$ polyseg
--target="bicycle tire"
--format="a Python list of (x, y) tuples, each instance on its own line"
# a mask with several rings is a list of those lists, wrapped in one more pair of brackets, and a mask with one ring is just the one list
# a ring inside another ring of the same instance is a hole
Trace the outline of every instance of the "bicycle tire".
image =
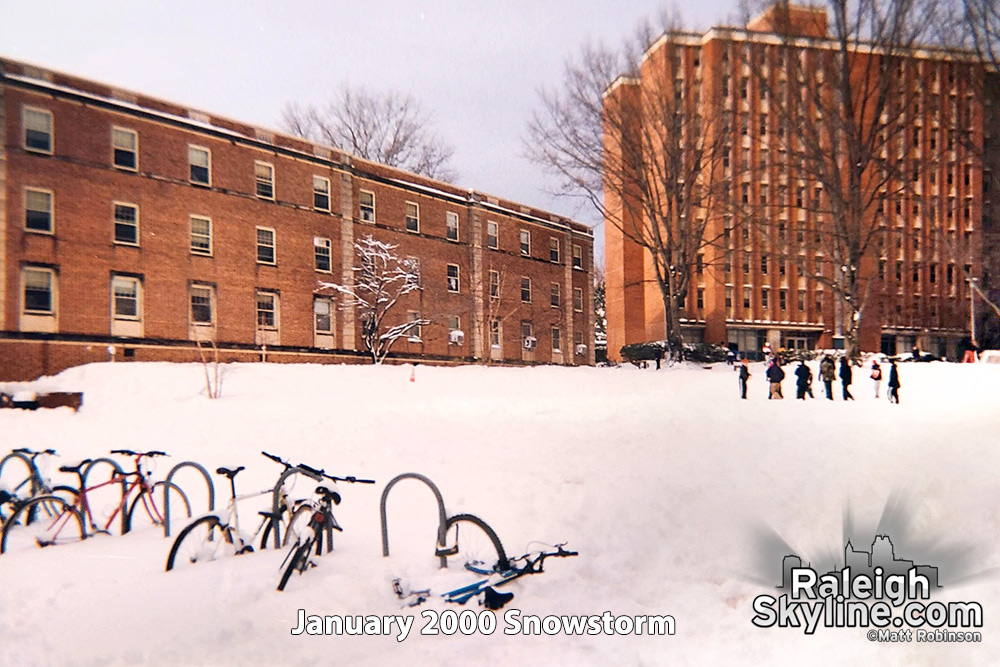
[(227, 526), (223, 526), (218, 516), (212, 515), (200, 517), (186, 526), (178, 535), (171, 547), (166, 564), (165, 571), (171, 571), (177, 566), (192, 565), (199, 562), (209, 562), (227, 554), (222, 552), (234, 553), (231, 531)]
[(310, 537), (307, 541), (296, 548), (287, 566), (282, 575), (277, 588), (278, 591), (283, 591), (293, 571), (299, 569), (303, 573), (308, 565), (309, 556), (314, 538)]
[(87, 536), (83, 521), (76, 509), (62, 498), (52, 495), (45, 495), (31, 499), (16, 511), (4, 525), (0, 537), (0, 554), (30, 546), (43, 547), (82, 541)]
[[(147, 491), (143, 490), (134, 499), (128, 510), (125, 526), (125, 533), (129, 532), (135, 528), (146, 525), (163, 526), (150, 515), (148, 510), (140, 510), (138, 516), (134, 513), (144, 504), (143, 500)], [(175, 508), (171, 513), (171, 517), (181, 518), (185, 523), (191, 519), (191, 507), (188, 497), (180, 487), (174, 482), (168, 482), (171, 490), (171, 506)], [(159, 513), (161, 518), (165, 519), (165, 506), (160, 507), (155, 504), (155, 497), (158, 490), (165, 490), (167, 482), (159, 481), (152, 485), (152, 493), (146, 502), (153, 502), (153, 508)], [(180, 498), (180, 503), (172, 504), (175, 496)], [(134, 523), (138, 517), (140, 526)]]
[(306, 538), (310, 531), (309, 524), (317, 509), (310, 504), (303, 504), (298, 507), (291, 516), (282, 539), (282, 547), (287, 547), (295, 542)]
[(455, 553), (445, 554), (446, 558), (458, 563), (467, 569), (484, 572), (499, 572), (511, 569), (503, 546), (495, 531), (484, 521), (475, 515), (467, 514), (458, 514), (447, 519), (446, 526), (447, 537), (446, 544), (457, 546)]
[[(268, 517), (259, 544), (259, 548), (264, 549), (269, 548), (268, 544), (272, 541), (272, 536), (275, 526), (275, 520)], [(283, 533), (279, 533), (279, 537), (280, 541), (279, 548), (287, 546), (301, 537), (304, 533), (297, 531), (299, 530), (291, 531), (286, 527)], [(298, 508), (292, 515), (293, 522), (302, 508), (308, 506), (304, 505)], [(285, 516), (290, 510), (284, 509), (280, 516)], [(289, 523), (289, 528), (292, 524), (293, 523)], [(288, 535), (293, 534), (291, 538)]]

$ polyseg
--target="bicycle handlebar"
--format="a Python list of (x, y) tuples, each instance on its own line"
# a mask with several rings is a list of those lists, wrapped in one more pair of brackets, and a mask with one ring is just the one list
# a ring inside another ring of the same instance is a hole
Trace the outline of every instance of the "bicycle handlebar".
[(376, 480), (363, 479), (359, 479), (353, 476), (338, 477), (327, 474), (323, 469), (318, 469), (303, 463), (294, 466), (275, 455), (261, 450), (262, 455), (283, 466), (287, 469), (295, 467), (299, 469), (308, 476), (318, 481), (325, 477), (333, 481), (341, 481), (349, 483), (355, 483), (374, 484)]
[(165, 456), (169, 456), (164, 452), (159, 450), (155, 450), (144, 452), (138, 452), (131, 450), (120, 449), (116, 450), (110, 450), (110, 454), (118, 454), (128, 456), (146, 457)]
[(17, 448), (11, 450), (15, 453), (25, 454), (33, 458), (39, 455), (45, 454), (46, 455), (57, 455), (56, 450), (50, 448), (43, 450), (39, 451), (35, 451), (25, 447)]

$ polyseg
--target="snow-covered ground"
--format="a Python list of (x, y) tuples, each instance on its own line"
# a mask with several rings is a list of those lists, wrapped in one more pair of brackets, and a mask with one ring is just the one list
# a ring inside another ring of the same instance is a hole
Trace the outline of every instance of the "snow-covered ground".
[[(262, 449), (333, 472), (374, 478), (378, 485), (340, 485), (343, 502), (335, 511), (344, 531), (316, 568), (275, 591), (283, 554), (273, 549), (165, 574), (169, 541), (153, 530), (0, 556), (0, 665), (467, 665), (467, 664), (732, 665), (733, 664), (1000, 665), (998, 580), (992, 575), (972, 576), (1000, 565), (1000, 365), (901, 364), (901, 405), (873, 399), (867, 372), (855, 371), (854, 401), (765, 401), (763, 366), (752, 364), (749, 401), (738, 400), (735, 373), (724, 365), (647, 369), (247, 365), (225, 367), (222, 399), (205, 399), (201, 365), (94, 363), (25, 385), (0, 385), (1, 389), (84, 391), (84, 408), (30, 411), (0, 410), (3, 445), (58, 449), (56, 464), (117, 448), (166, 449), (156, 474), (187, 458), (216, 466), (247, 466), (236, 480), (240, 493), (272, 484), (279, 467), (258, 454)], [(892, 531), (897, 557), (939, 566), (942, 587), (933, 600), (979, 602), (985, 611), (981, 643), (876, 643), (867, 639), (867, 628), (820, 628), (812, 636), (800, 628), (755, 628), (753, 598), (779, 594), (781, 556), (791, 548), (813, 565), (842, 565), (844, 512), (849, 506), (856, 548), (868, 548), (887, 503), (899, 494), (908, 513), (898, 512), (881, 524)], [(421, 607), (401, 608), (390, 582), (400, 576), (414, 588), (458, 586), (471, 578), (470, 572), (436, 570), (434, 497), (416, 481), (401, 482), (388, 497), (391, 558), (382, 558), (378, 504), (386, 483), (399, 473), (417, 472), (434, 479), (450, 513), (471, 512), (490, 522), (512, 554), (534, 541), (568, 542), (581, 556), (546, 562), (546, 573), (524, 578), (505, 588), (516, 595), (498, 615), (493, 635), (426, 636), (421, 612), (463, 609), (434, 599)], [(504, 611), (519, 609), (523, 615), (673, 615), (677, 632), (671, 636), (505, 635)], [(414, 618), (411, 633), (402, 642), (391, 636), (293, 636), (300, 608), (306, 615), (402, 615)], [(254, 522), (256, 507), (241, 512), (245, 526)], [(229, 488), (217, 477), (218, 492), (224, 501)], [(775, 546), (774, 532), (792, 547)]]

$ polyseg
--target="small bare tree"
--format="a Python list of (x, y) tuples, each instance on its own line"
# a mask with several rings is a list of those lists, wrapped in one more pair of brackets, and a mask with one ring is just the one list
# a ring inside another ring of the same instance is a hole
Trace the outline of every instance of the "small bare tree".
[(414, 328), (431, 323), (426, 319), (418, 319), (390, 325), (390, 313), (405, 295), (420, 289), (418, 269), (409, 261), (395, 253), (397, 246), (377, 240), (369, 235), (354, 243), (358, 262), (353, 269), (355, 276), (353, 283), (347, 285), (330, 282), (320, 281), (318, 291), (334, 291), (344, 296), (340, 307), (347, 309), (355, 309), (361, 323), (363, 341), (375, 364), (381, 364), (397, 340), (412, 333)]
[(338, 90), (333, 101), (321, 107), (288, 103), (283, 110), (282, 125), (286, 131), (310, 140), (327, 143), (362, 158), (399, 168), (442, 181), (454, 181), (456, 173), (449, 163), (454, 153), (453, 148), (431, 131), (432, 118), (412, 96), (392, 91), (377, 92), (345, 85)]

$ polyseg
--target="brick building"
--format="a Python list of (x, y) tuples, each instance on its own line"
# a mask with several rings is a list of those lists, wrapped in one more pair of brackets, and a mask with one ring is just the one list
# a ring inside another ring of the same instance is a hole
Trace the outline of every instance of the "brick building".
[[(606, 92), (605, 103), (626, 104), (656, 86), (650, 78), (669, 75), (668, 94), (684, 100), (702, 118), (723, 118), (713, 131), (725, 132), (725, 153), (715, 168), (726, 190), (699, 214), (707, 217), (706, 237), (715, 239), (699, 257), (680, 319), (685, 341), (724, 344), (755, 355), (767, 341), (773, 349), (841, 347), (847, 314), (842, 304), (814, 275), (832, 276), (839, 269), (818, 242), (830, 223), (830, 211), (820, 185), (797, 167), (793, 150), (796, 129), (785, 126), (768, 95), (794, 95), (793, 81), (801, 77), (803, 109), (820, 76), (816, 63), (831, 50), (825, 9), (783, 4), (780, 18), (775, 5), (743, 28), (715, 27), (702, 34), (668, 33), (648, 48), (636, 78), (621, 78)], [(906, 176), (883, 186), (899, 191), (869, 222), (877, 231), (858, 268), (858, 277), (872, 296), (860, 319), (858, 339), (862, 351), (897, 353), (918, 345), (924, 351), (954, 359), (970, 329), (970, 291), (965, 275), (980, 276), (996, 263), (997, 203), (990, 200), (990, 182), (1000, 167), (995, 141), (989, 143), (997, 93), (995, 82), (973, 92), (972, 80), (983, 75), (983, 67), (966, 53), (919, 47), (898, 55), (894, 83), (901, 92), (888, 108), (902, 123), (887, 150), (898, 151), (896, 165)], [(606, 221), (608, 353), (614, 359), (623, 344), (664, 339), (664, 306), (647, 251), (621, 232), (621, 225)], [(752, 207), (768, 220), (765, 237), (733, 213)], [(625, 215), (622, 198), (606, 202), (610, 211)], [(956, 128), (966, 140), (956, 140)]]
[(355, 262), (354, 241), (368, 235), (398, 246), (397, 254), (417, 260), (422, 290), (403, 297), (392, 323), (420, 318), (431, 321), (395, 344), (395, 358), (442, 363), (475, 362), (593, 364), (593, 237), (589, 228), (559, 216), (352, 157), (341, 151), (108, 86), (9, 60), (0, 62), (0, 379), (26, 379), (94, 360), (198, 360), (196, 341), (214, 341), (224, 360), (339, 362), (365, 359), (357, 314), (340, 306), (340, 298), (316, 289), (321, 281), (351, 283)]

